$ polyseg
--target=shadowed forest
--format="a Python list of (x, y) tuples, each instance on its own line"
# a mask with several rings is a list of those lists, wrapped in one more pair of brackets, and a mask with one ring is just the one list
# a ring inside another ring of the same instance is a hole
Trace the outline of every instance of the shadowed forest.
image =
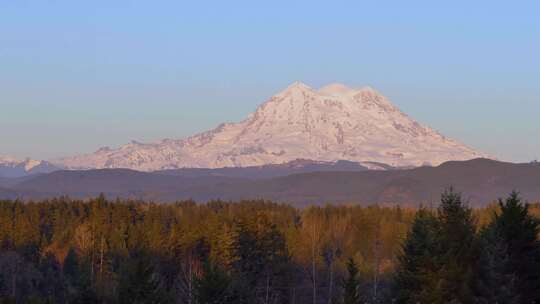
[(328, 206), (297, 209), (287, 205), (261, 201), (224, 202), (218, 200), (201, 205), (191, 201), (163, 204), (124, 200), (110, 201), (103, 196), (86, 201), (63, 198), (33, 202), (0, 201), (0, 303), (186, 303), (193, 304), (228, 303), (329, 303), (540, 303), (540, 256), (539, 229), (540, 205), (524, 203), (516, 192), (484, 209), (471, 209), (456, 192), (450, 190), (442, 194), (439, 207), (414, 209), (395, 207)]

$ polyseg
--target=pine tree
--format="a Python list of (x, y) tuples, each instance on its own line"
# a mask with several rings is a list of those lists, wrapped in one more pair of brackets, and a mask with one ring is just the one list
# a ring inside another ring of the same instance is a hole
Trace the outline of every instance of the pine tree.
[(66, 280), (68, 293), (66, 296), (69, 303), (80, 304), (90, 304), (99, 302), (96, 294), (92, 287), (90, 274), (88, 270), (89, 268), (85, 263), (81, 262), (74, 250), (70, 250), (67, 255), (63, 267), (63, 275)]
[(519, 296), (517, 292), (517, 276), (511, 271), (510, 264), (510, 257), (508, 253), (508, 247), (501, 236), (497, 232), (493, 223), (481, 231), (479, 240), (480, 250), (480, 256), (477, 267), (475, 271), (475, 282), (474, 286), (475, 292), (475, 303), (482, 304), (516, 304), (520, 303)]
[(230, 291), (231, 280), (225, 271), (223, 270), (217, 265), (208, 260), (203, 265), (203, 273), (201, 277), (195, 278), (195, 290), (194, 294), (195, 298), (195, 303), (200, 304), (220, 304), (235, 303), (232, 298)]
[(260, 275), (263, 272), (265, 260), (262, 250), (258, 244), (257, 235), (247, 221), (237, 221), (236, 225), (237, 229), (235, 242), (233, 244), (234, 259), (233, 266), (234, 270), (241, 278), (247, 289), (251, 292), (255, 290)]
[[(39, 294), (47, 297), (47, 301), (54, 299), (61, 300), (66, 292), (66, 288), (65, 283), (62, 277), (61, 269), (60, 265), (56, 259), (57, 258), (50, 253), (46, 253), (40, 260), (38, 264), (38, 270), (41, 274), (40, 283), (38, 286)], [(42, 299), (44, 304), (46, 299)]]
[[(263, 264), (262, 271), (262, 277), (258, 279), (259, 289), (262, 291), (260, 297), (264, 303), (270, 303), (272, 298), (274, 301), (285, 302), (288, 295), (287, 288), (290, 282), (289, 269), (289, 254), (285, 238), (281, 232), (277, 228), (275, 224), (269, 222), (267, 218), (260, 217), (256, 220), (259, 227), (257, 233), (257, 247), (262, 256)], [(275, 287), (279, 284), (280, 288)]]
[(437, 239), (438, 255), (436, 261), (437, 271), (431, 279), (432, 282), (436, 284), (434, 289), (426, 293), (430, 302), (435, 303), (471, 303), (473, 295), (471, 290), (472, 284), (473, 268), (477, 259), (477, 254), (476, 227), (471, 208), (467, 207), (460, 197), (462, 196), (451, 188), (442, 194), (441, 203), (438, 210), (438, 218), (440, 227)]
[(359, 285), (360, 283), (358, 277), (359, 270), (353, 258), (349, 258), (347, 262), (347, 271), (348, 275), (347, 279), (343, 283), (344, 293), (343, 304), (359, 304), (361, 299), (359, 292)]
[[(236, 224), (236, 237), (232, 245), (234, 261), (233, 263), (234, 283), (235, 289), (242, 299), (249, 303), (253, 303), (258, 298), (266, 302), (270, 301), (270, 298), (284, 300), (286, 296), (285, 287), (287, 283), (286, 269), (288, 265), (288, 253), (285, 240), (283, 236), (277, 229), (275, 225), (269, 222), (267, 218), (263, 216), (258, 216), (249, 220), (239, 220)], [(282, 288), (278, 291), (274, 286), (278, 281)]]
[(141, 253), (135, 253), (124, 267), (120, 280), (118, 288), (119, 303), (132, 304), (146, 304), (163, 303), (163, 296), (160, 290), (159, 283), (155, 277), (154, 270), (148, 258)]
[(494, 221), (494, 228), (497, 234), (501, 236), (507, 247), (509, 262), (507, 274), (515, 273), (517, 280), (516, 284), (520, 298), (521, 303), (540, 303), (540, 244), (538, 237), (540, 230), (540, 222), (529, 214), (529, 205), (522, 202), (517, 192), (512, 192), (510, 196), (505, 201), (499, 200), (499, 206), (502, 212), (496, 215)]
[(477, 257), (477, 243), (475, 234), (476, 228), (472, 210), (462, 202), (460, 194), (456, 193), (451, 188), (442, 194), (441, 201), (436, 217), (426, 210), (420, 210), (416, 216), (400, 256), (398, 268), (394, 283), (394, 296), (397, 303), (471, 303), (473, 299), (472, 287), (473, 277), (473, 270)]
[(397, 303), (414, 303), (418, 301), (425, 286), (429, 285), (429, 275), (436, 271), (435, 259), (437, 255), (437, 241), (438, 221), (432, 212), (422, 208), (416, 214), (412, 226), (402, 247), (402, 251), (398, 258), (398, 264), (393, 284), (393, 297)]

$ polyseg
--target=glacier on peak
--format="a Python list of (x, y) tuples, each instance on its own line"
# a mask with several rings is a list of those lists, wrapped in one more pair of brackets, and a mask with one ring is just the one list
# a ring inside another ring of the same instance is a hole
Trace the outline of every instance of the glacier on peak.
[(101, 168), (127, 168), (145, 171), (190, 167), (197, 168), (242, 167), (285, 163), (298, 159), (307, 159), (315, 161), (346, 161), (383, 163), (393, 166), (420, 166), (426, 163), (436, 165), (449, 160), (464, 160), (487, 156), (448, 138), (428, 127), (423, 126), (402, 112), (380, 93), (369, 87), (353, 89), (341, 84), (331, 84), (316, 90), (301, 82), (295, 82), (282, 91), (269, 98), (244, 120), (239, 122), (222, 124), (214, 129), (183, 139), (166, 139), (153, 143), (132, 142), (117, 149), (101, 149), (93, 153), (59, 159), (54, 162), (67, 168), (78, 169)]

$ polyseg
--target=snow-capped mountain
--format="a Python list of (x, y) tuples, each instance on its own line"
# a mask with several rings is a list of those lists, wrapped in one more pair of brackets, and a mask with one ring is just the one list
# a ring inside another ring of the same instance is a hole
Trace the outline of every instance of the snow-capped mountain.
[(240, 167), (284, 163), (298, 159), (325, 161), (347, 160), (363, 163), (374, 162), (397, 166), (437, 165), (447, 160), (464, 160), (487, 156), (416, 122), (399, 110), (386, 98), (371, 88), (352, 89), (340, 84), (332, 84), (316, 90), (297, 82), (280, 92), (258, 107), (256, 111), (243, 121), (236, 123), (225, 123), (212, 130), (184, 139), (167, 139), (154, 143), (140, 143), (134, 141), (117, 149), (102, 148), (94, 153), (60, 159), (55, 162), (67, 168), (79, 169), (94, 168), (128, 168), (145, 171), (190, 167), (199, 168)]
[(59, 168), (50, 163), (46, 161), (36, 160), (30, 159), (20, 160), (10, 157), (0, 157), (0, 177), (6, 177), (8, 178), (25, 176), (33, 174), (43, 173), (47, 173), (59, 170)]

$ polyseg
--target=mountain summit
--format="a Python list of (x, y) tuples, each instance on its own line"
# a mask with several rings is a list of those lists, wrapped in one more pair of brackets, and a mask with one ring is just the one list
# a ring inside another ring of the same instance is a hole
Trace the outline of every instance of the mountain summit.
[(184, 139), (176, 140), (167, 139), (151, 144), (132, 142), (117, 149), (102, 148), (91, 154), (60, 159), (56, 162), (67, 168), (79, 169), (96, 168), (128, 168), (145, 171), (191, 167), (202, 168), (239, 167), (284, 163), (298, 159), (322, 161), (346, 160), (360, 162), (376, 162), (396, 166), (418, 166), (426, 164), (436, 165), (449, 160), (465, 160), (486, 156), (421, 124), (399, 110), (385, 97), (371, 88), (352, 89), (340, 84), (332, 84), (317, 90), (297, 81), (261, 105), (242, 122), (221, 124), (215, 129)]

